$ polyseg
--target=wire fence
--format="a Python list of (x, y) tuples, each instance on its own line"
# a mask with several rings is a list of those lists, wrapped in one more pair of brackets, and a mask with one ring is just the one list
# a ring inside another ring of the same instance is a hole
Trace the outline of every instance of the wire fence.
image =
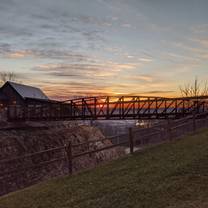
[[(130, 128), (127, 134), (123, 134), (105, 138), (101, 140), (95, 140), (74, 144), (70, 142), (66, 145), (37, 152), (20, 156), (18, 157), (0, 160), (0, 196), (13, 190), (18, 189), (35, 183), (40, 180), (40, 174), (44, 175), (48, 171), (54, 171), (52, 170), (58, 166), (53, 166), (56, 163), (62, 164), (63, 172), (65, 174), (72, 174), (74, 170), (73, 161), (76, 159), (87, 155), (90, 156), (96, 153), (105, 151), (119, 147), (126, 148), (128, 153), (133, 154), (136, 150), (141, 149), (147, 146), (162, 143), (194, 132), (199, 129), (208, 127), (208, 118), (204, 115), (194, 115), (181, 119), (164, 121), (159, 124), (146, 129)], [(101, 146), (95, 144), (99, 143), (105, 144)], [(57, 175), (51, 174), (52, 178)]]

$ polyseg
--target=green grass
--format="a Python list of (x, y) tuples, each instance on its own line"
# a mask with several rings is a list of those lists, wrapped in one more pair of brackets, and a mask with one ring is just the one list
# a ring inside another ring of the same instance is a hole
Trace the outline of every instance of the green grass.
[(133, 156), (129, 156), (99, 167), (93, 170), (86, 171), (76, 175), (57, 179), (42, 183), (31, 187), (8, 195), (0, 198), (0, 208), (96, 208), (153, 208), (208, 208), (208, 130), (204, 130), (193, 136), (189, 136), (184, 139), (161, 145), (148, 149), (141, 153), (137, 153)]

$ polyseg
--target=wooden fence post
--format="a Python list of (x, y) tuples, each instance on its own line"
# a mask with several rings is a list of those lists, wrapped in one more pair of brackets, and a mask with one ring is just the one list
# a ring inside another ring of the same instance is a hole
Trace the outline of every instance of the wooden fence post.
[(72, 164), (73, 166), (72, 162), (73, 158), (72, 157), (72, 145), (70, 141), (67, 147), (66, 145), (66, 151), (67, 155), (68, 165), (69, 174), (72, 174), (73, 170)]
[(208, 127), (208, 118), (206, 114), (205, 119), (206, 119), (205, 122), (205, 127)]
[(132, 128), (129, 128), (129, 142), (130, 154), (133, 154), (134, 150), (134, 143), (133, 139)]
[(196, 111), (194, 109), (193, 116), (193, 133), (197, 132), (196, 131)]

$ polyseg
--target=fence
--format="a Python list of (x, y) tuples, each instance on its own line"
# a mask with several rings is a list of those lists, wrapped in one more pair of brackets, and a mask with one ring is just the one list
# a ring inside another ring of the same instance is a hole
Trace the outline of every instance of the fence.
[[(134, 153), (135, 149), (142, 148), (148, 145), (156, 144), (179, 137), (188, 133), (194, 133), (198, 129), (208, 127), (208, 120), (207, 116), (198, 115), (196, 116), (194, 115), (186, 118), (173, 121), (169, 120), (153, 126), (147, 129), (129, 128), (129, 132), (126, 134), (119, 135), (102, 139), (103, 140), (96, 140), (84, 142), (83, 143), (73, 144), (70, 142), (66, 145), (33, 153), (21, 156), (0, 161), (0, 195), (2, 195), (9, 192), (32, 184), (38, 181), (41, 168), (47, 168), (42, 172), (47, 171), (53, 171), (54, 166), (52, 169), (47, 169), (48, 165), (59, 163), (63, 163), (64, 174), (73, 174), (73, 161), (77, 158), (79, 158), (86, 155), (90, 155), (107, 150), (118, 147), (123, 147), (123, 149), (129, 149), (129, 153), (132, 154)], [(107, 143), (110, 145), (105, 145), (100, 148), (95, 148), (95, 143), (105, 143), (105, 141), (112, 141)], [(22, 176), (25, 179), (21, 179)], [(34, 180), (29, 179), (33, 178)]]

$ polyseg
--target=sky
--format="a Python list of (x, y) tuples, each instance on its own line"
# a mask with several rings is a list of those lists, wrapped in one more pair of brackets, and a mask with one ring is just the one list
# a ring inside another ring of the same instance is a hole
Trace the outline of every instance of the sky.
[(55, 99), (66, 99), (74, 97), (101, 95), (143, 95), (166, 96), (171, 97), (180, 95), (179, 87), (192, 81), (197, 77), (201, 82), (208, 80), (208, 0), (202, 0), (84, 0), (0, 0), (0, 72), (13, 72), (18, 76), (16, 81), (42, 88), (47, 95)]

